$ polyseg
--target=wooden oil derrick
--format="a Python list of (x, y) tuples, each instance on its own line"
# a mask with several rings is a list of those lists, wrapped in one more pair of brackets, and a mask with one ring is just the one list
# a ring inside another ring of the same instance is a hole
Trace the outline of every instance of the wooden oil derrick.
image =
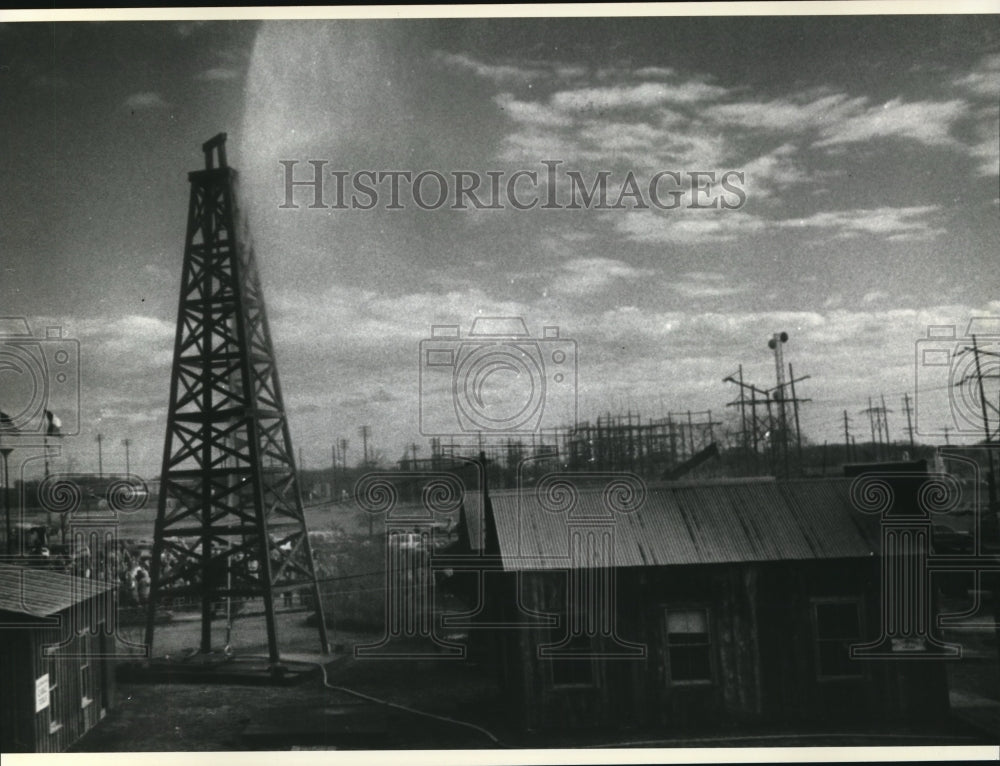
[[(327, 635), (289, 431), (257, 267), (244, 220), (238, 216), (235, 195), (236, 172), (226, 164), (225, 136), (223, 132), (204, 144), (205, 168), (189, 174), (191, 189), (156, 526), (145, 642), (152, 654), (156, 608), (167, 600), (194, 596), (201, 601), (201, 654), (212, 653), (212, 606), (220, 600), (245, 597), (261, 599), (265, 613), (270, 663), (277, 668), (280, 658), (274, 606), (275, 593), (309, 587), (317, 610), (321, 650), (328, 651)], [(163, 566), (167, 554), (173, 563)]]

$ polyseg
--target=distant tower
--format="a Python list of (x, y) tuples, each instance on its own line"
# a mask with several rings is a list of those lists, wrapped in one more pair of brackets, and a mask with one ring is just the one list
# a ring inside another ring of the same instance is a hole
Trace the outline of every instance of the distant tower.
[[(146, 639), (152, 657), (156, 606), (168, 598), (193, 595), (201, 598), (201, 653), (212, 652), (212, 604), (228, 597), (261, 597), (265, 612), (271, 665), (280, 663), (274, 608), (274, 593), (309, 586), (315, 603), (322, 652), (329, 648), (301, 496), (259, 277), (245, 221), (238, 216), (234, 196), (236, 172), (226, 164), (225, 133), (221, 133), (204, 144), (205, 169), (189, 173), (191, 190), (158, 510), (156, 521)], [(161, 567), (161, 556), (167, 552), (174, 560), (169, 568)]]

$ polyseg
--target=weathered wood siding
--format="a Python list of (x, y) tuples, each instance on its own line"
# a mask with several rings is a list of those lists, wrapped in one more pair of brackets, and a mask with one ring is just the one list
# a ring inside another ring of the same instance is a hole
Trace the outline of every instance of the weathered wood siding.
[[(522, 573), (519, 593), (514, 597), (515, 574), (509, 573), (487, 596), (495, 605), (485, 611), (509, 620), (532, 622), (525, 612), (555, 615), (561, 620), (559, 627), (502, 628), (488, 632), (498, 676), (527, 729), (606, 726), (619, 732), (633, 726), (660, 726), (664, 731), (688, 734), (755, 722), (916, 720), (939, 716), (948, 706), (946, 674), (943, 662), (858, 660), (859, 678), (819, 679), (813, 610), (814, 599), (857, 599), (861, 606), (862, 641), (873, 641), (880, 636), (880, 611), (877, 561), (856, 560), (810, 561), (618, 569), (615, 574), (617, 636), (624, 641), (645, 644), (646, 656), (639, 659), (594, 659), (593, 683), (555, 684), (552, 661), (539, 656), (538, 647), (566, 637), (566, 573), (550, 571)], [(665, 608), (707, 608), (712, 669), (710, 683), (674, 683), (669, 676), (664, 617)], [(594, 643), (598, 652), (615, 649), (605, 640)]]
[[(62, 623), (56, 627), (38, 619), (36, 627), (0, 627), (0, 688), (5, 696), (0, 717), (3, 752), (63, 752), (101, 719), (113, 703), (115, 686), (112, 660), (70, 656), (88, 654), (112, 654), (115, 648), (113, 636), (105, 635), (101, 624), (94, 635), (89, 624), (79, 624), (83, 609), (76, 612), (76, 625), (72, 625), (68, 612), (58, 615)], [(35, 713), (35, 682), (45, 674), (49, 675), (50, 707)], [(2, 622), (23, 624), (29, 619), (19, 615), (3, 615)], [(84, 700), (83, 673), (89, 674), (90, 701)], [(58, 723), (52, 724), (50, 710), (54, 704)], [(56, 647), (55, 651), (46, 651), (46, 647)]]

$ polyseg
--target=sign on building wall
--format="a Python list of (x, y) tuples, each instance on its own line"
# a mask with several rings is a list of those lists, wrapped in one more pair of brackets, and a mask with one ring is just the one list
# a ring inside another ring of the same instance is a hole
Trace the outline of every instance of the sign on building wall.
[(45, 709), (50, 705), (49, 682), (49, 675), (47, 672), (35, 680), (35, 705), (36, 713)]

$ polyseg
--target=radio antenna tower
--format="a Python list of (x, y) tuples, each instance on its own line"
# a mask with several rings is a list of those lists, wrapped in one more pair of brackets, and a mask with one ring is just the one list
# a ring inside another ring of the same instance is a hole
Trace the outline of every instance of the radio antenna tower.
[[(146, 631), (147, 648), (152, 658), (156, 607), (167, 599), (196, 595), (201, 603), (201, 655), (211, 655), (213, 604), (235, 597), (261, 598), (264, 608), (271, 668), (277, 671), (280, 661), (274, 606), (275, 593), (309, 586), (317, 613), (321, 651), (328, 652), (328, 640), (293, 453), (258, 272), (245, 221), (238, 214), (235, 198), (236, 171), (227, 165), (224, 132), (203, 144), (205, 168), (189, 173), (191, 189), (153, 553)], [(161, 565), (165, 552), (174, 559), (169, 569)]]

